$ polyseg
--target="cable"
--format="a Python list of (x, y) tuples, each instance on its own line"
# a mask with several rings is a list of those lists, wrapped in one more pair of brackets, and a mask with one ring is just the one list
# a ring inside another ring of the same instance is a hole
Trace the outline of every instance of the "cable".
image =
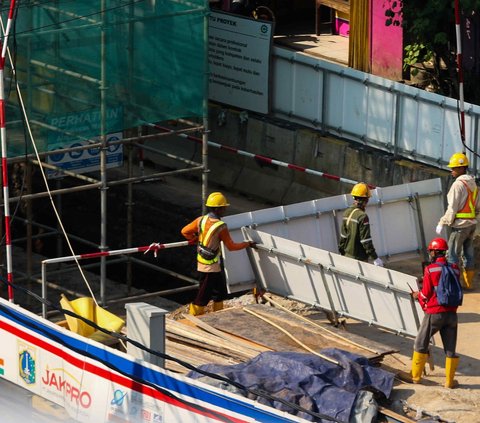
[[(226, 377), (203, 370), (175, 357), (157, 351), (149, 348), (142, 344), (122, 334), (105, 329), (94, 322), (69, 310), (64, 309), (41, 297), (28, 289), (12, 283), (0, 276), (0, 281), (16, 290), (22, 291), (26, 294), (31, 296), (40, 302), (47, 305), (64, 314), (78, 319), (98, 330), (119, 340), (130, 343), (136, 347), (150, 354), (154, 355), (163, 359), (173, 361), (182, 366), (190, 370), (211, 378), (228, 384), (240, 390), (251, 394), (258, 397), (264, 398), (272, 402), (278, 402), (296, 411), (305, 413), (317, 418), (339, 423), (346, 423), (333, 417), (309, 410), (259, 389), (253, 389), (231, 380)], [(105, 363), (96, 356), (90, 356), (110, 368), (123, 374), (122, 371), (112, 367), (111, 363)], [(157, 386), (147, 381), (137, 380), (129, 374), (128, 376), (135, 380), (153, 387)], [(54, 338), (49, 331), (48, 337)], [(54, 340), (65, 345), (61, 340)], [(80, 351), (83, 355), (87, 353)], [(5, 308), (0, 305), (0, 308)], [(79, 352), (73, 348), (74, 351)], [(43, 332), (40, 328), (39, 331)]]

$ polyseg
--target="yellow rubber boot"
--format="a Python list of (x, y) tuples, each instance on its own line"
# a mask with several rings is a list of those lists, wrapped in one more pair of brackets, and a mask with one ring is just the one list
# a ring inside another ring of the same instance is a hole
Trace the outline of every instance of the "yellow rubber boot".
[(458, 363), (459, 359), (459, 357), (446, 357), (445, 368), (446, 376), (445, 387), (451, 389), (457, 386), (458, 385), (457, 381), (454, 380), (454, 377)]
[(191, 302), (189, 309), (189, 314), (195, 316), (204, 314), (204, 308), (203, 306), (199, 306), (192, 303)]
[(414, 351), (412, 359), (412, 371), (411, 369), (412, 382), (416, 384), (420, 383), (421, 378), (425, 367), (425, 365), (428, 359), (428, 355), (429, 354), (421, 353)]
[(213, 311), (218, 311), (223, 309), (224, 308), (224, 304), (223, 301), (218, 301), (213, 303)]
[(473, 281), (475, 274), (475, 270), (465, 270), (464, 268), (463, 273), (463, 277), (465, 288), (469, 290), (472, 289), (473, 289)]

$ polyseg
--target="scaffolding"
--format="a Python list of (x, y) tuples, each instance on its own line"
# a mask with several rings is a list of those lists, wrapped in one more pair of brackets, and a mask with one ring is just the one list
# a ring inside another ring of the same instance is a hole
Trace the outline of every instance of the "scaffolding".
[[(32, 227), (41, 225), (32, 218), (33, 201), (37, 199), (52, 196), (61, 211), (61, 195), (95, 189), (100, 190), (100, 243), (95, 245), (101, 253), (107, 251), (107, 189), (116, 185), (127, 185), (127, 248), (132, 246), (133, 216), (133, 183), (161, 178), (166, 175), (201, 172), (203, 200), (207, 194), (208, 150), (208, 96), (207, 53), (208, 3), (204, 0), (175, 1), (159, 0), (85, 0), (77, 3), (67, 0), (40, 1), (26, 0), (17, 2), (10, 32), (9, 53), (5, 66), (6, 107), (5, 116), (8, 139), (8, 169), (17, 166), (23, 170), (24, 182), (18, 195), (11, 197), (4, 195), (3, 204), (26, 203), (26, 252), (28, 262), (23, 278), (36, 281), (32, 271), (32, 246), (34, 238)], [(202, 136), (202, 164), (155, 150), (176, 160), (185, 167), (173, 171), (134, 175), (134, 153), (136, 149), (151, 149), (147, 143), (163, 135), (159, 133), (144, 135), (142, 127), (147, 122), (173, 122), (173, 134), (195, 133)], [(33, 192), (32, 170), (35, 166), (44, 168), (56, 186), (48, 192)], [(106, 261), (104, 255), (100, 259), (100, 300), (103, 305), (107, 302), (105, 289)], [(111, 180), (109, 170), (119, 166), (127, 167), (127, 178)], [(132, 286), (131, 259), (127, 259), (127, 286)], [(42, 236), (59, 236), (59, 228), (49, 228)], [(74, 186), (63, 187), (63, 178), (72, 179)], [(2, 8), (2, 24), (8, 11)], [(57, 255), (62, 255), (60, 240)]]

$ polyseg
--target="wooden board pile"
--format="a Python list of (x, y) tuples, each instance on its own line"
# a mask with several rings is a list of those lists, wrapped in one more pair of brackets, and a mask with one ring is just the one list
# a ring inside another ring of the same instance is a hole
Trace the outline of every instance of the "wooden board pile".
[[(194, 366), (211, 363), (226, 365), (235, 364), (246, 361), (265, 351), (283, 351), (306, 352), (320, 355), (323, 348), (338, 348), (367, 357), (370, 361), (379, 363), (385, 355), (397, 352), (388, 347), (354, 335), (343, 330), (319, 323), (291, 312), (275, 302), (275, 307), (261, 304), (234, 307), (196, 317), (183, 314), (183, 319), (176, 320), (166, 319), (166, 353), (187, 362)], [(166, 369), (182, 373), (188, 373), (188, 369), (171, 360), (166, 360)]]

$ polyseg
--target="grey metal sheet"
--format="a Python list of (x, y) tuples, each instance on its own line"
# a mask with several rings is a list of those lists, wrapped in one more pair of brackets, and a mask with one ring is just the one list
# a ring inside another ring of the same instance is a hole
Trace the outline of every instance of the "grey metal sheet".
[[(374, 189), (367, 210), (370, 220), (372, 236), (378, 255), (392, 261), (395, 255), (418, 254), (429, 240), (437, 235), (434, 231), (437, 223), (444, 210), (440, 179), (432, 179), (413, 183)], [(259, 229), (263, 232), (336, 253), (338, 249), (338, 233), (344, 210), (353, 202), (350, 194), (326, 198), (229, 216), (224, 218), (234, 239), (238, 241), (242, 240), (241, 227), (247, 226)], [(230, 291), (233, 292), (248, 288), (255, 279), (249, 263), (246, 251), (229, 252), (224, 250), (226, 274)], [(419, 207), (421, 211), (422, 222), (419, 221)], [(413, 198), (418, 194), (418, 202)]]
[(251, 260), (260, 285), (270, 292), (335, 312), (339, 315), (349, 317), (391, 330), (402, 335), (415, 336), (423, 312), (417, 302), (413, 301), (410, 296), (410, 286), (415, 287), (417, 282), (415, 277), (395, 271), (344, 257), (334, 253), (275, 236), (249, 228), (243, 228), (245, 237), (258, 243), (258, 248), (251, 253)]

